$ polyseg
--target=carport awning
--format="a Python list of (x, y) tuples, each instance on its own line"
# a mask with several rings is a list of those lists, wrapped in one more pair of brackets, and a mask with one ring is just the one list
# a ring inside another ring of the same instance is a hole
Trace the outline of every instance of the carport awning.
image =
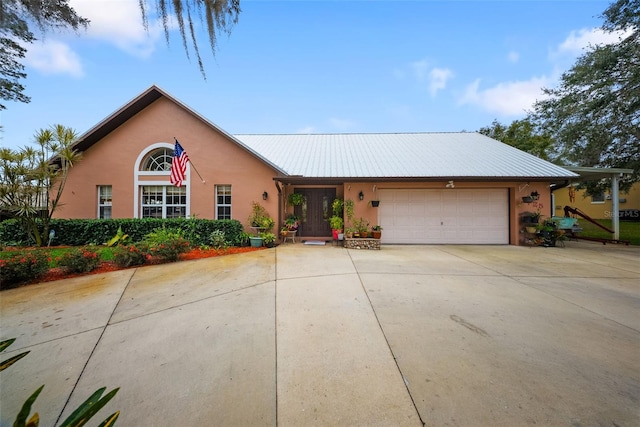
[(574, 181), (591, 181), (611, 178), (612, 210), (612, 224), (614, 232), (613, 240), (619, 240), (620, 236), (619, 217), (619, 190), (618, 181), (621, 176), (625, 174), (632, 174), (634, 169), (618, 168), (607, 168), (585, 167), (566, 167), (564, 168), (580, 175), (579, 179), (571, 179)]

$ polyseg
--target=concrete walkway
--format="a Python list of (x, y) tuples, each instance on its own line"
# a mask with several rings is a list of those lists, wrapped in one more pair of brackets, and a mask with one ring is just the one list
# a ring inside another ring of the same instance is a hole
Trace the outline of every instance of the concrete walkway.
[(253, 253), (131, 269), (14, 289), (0, 293), (1, 338), (19, 338), (1, 359), (29, 349), (31, 354), (0, 374), (0, 424), (10, 426), (22, 402), (40, 385), (47, 384), (35, 405), (43, 426), (52, 426), (99, 387), (121, 388), (117, 395), (90, 425), (118, 409), (122, 413), (116, 425), (129, 426), (497, 426), (531, 425), (560, 426), (640, 426), (640, 248), (569, 241), (566, 248), (531, 248), (508, 246), (385, 246), (379, 251), (348, 250), (338, 247), (289, 244)]

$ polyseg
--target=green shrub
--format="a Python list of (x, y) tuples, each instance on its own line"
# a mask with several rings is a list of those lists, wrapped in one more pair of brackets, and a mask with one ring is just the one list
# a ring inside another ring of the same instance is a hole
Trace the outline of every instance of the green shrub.
[(151, 255), (167, 261), (175, 261), (178, 259), (179, 255), (188, 251), (190, 247), (190, 242), (183, 237), (183, 231), (178, 228), (168, 228), (165, 227), (154, 230), (145, 237), (145, 241), (149, 246), (149, 251)]
[(9, 289), (25, 282), (37, 279), (46, 273), (49, 269), (48, 258), (46, 254), (38, 250), (32, 251), (20, 252), (0, 260), (0, 289)]
[[(144, 240), (146, 235), (161, 227), (178, 228), (184, 231), (183, 237), (190, 241), (193, 246), (208, 244), (209, 235), (215, 230), (221, 230), (225, 232), (226, 240), (235, 245), (240, 245), (243, 240), (241, 236), (243, 229), (242, 224), (236, 220), (213, 220), (189, 218), (160, 219), (154, 218), (132, 219), (52, 219), (50, 228), (55, 231), (54, 245), (73, 246), (80, 246), (90, 244), (101, 245), (109, 241), (118, 234), (118, 228), (131, 239), (125, 243), (135, 243)], [(18, 244), (27, 245), (33, 245), (17, 220), (9, 219), (0, 222), (0, 243), (14, 245)]]
[(236, 241), (232, 241), (233, 244), (240, 247), (249, 246), (250, 243), (249, 238), (253, 235), (245, 231), (243, 231), (239, 234), (238, 235)]
[(220, 230), (215, 230), (211, 233), (210, 238), (211, 242), (211, 246), (215, 248), (215, 249), (219, 249), (228, 247), (228, 243), (226, 240), (224, 231)]
[(120, 267), (127, 267), (139, 265), (143, 265), (147, 260), (149, 256), (149, 246), (144, 242), (138, 242), (140, 243), (125, 246), (123, 245), (119, 246), (114, 249), (114, 257), (113, 259), (115, 264)]
[(100, 264), (100, 257), (95, 247), (83, 246), (85, 247), (74, 248), (66, 253), (56, 260), (57, 265), (70, 273), (78, 273), (89, 272), (97, 268)]

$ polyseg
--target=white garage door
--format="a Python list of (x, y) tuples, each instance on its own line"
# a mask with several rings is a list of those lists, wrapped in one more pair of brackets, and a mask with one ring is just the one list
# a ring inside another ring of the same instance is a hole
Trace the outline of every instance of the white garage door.
[(382, 243), (395, 244), (509, 244), (509, 224), (508, 193), (507, 189), (449, 189), (441, 190), (407, 189), (405, 190), (380, 190), (379, 224), (383, 227)]

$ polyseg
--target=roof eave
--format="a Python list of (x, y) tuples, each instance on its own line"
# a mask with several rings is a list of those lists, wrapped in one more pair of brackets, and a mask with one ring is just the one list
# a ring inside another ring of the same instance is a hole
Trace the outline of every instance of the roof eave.
[(286, 172), (250, 148), (232, 135), (228, 133), (195, 111), (155, 85), (152, 86), (103, 120), (79, 137), (73, 145), (72, 148), (80, 152), (85, 151), (112, 132), (127, 121), (150, 105), (161, 97), (165, 97), (181, 107), (200, 120), (218, 132), (222, 134), (231, 140), (253, 156), (275, 170), (279, 174), (286, 175)]
[(439, 182), (452, 180), (463, 182), (483, 182), (500, 181), (523, 182), (556, 182), (568, 180), (577, 178), (574, 176), (546, 176), (548, 177), (532, 176), (528, 177), (524, 176), (496, 176), (492, 177), (482, 176), (449, 176), (427, 177), (310, 177), (297, 175), (293, 176), (277, 176), (272, 179), (283, 183), (296, 184), (330, 184), (334, 185), (341, 184), (345, 182), (412, 182)]

